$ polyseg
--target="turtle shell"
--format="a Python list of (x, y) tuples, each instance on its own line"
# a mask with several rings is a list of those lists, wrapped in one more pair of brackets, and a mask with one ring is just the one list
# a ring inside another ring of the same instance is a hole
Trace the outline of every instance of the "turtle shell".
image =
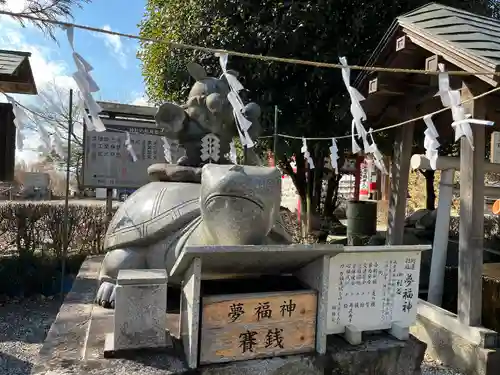
[(170, 234), (175, 232), (200, 215), (200, 206), (199, 201), (201, 184), (176, 182), (150, 182), (137, 190), (121, 205), (115, 214), (107, 230), (104, 246), (105, 250), (135, 246), (146, 246), (152, 244)]

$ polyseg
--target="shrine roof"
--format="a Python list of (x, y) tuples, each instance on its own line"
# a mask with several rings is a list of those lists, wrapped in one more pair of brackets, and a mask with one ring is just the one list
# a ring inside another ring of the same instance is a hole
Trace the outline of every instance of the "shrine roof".
[[(393, 23), (367, 62), (366, 66), (377, 66), (382, 56), (387, 54), (387, 48), (393, 40), (394, 36), (402, 33), (410, 38), (411, 42), (433, 54), (441, 56), (452, 64), (466, 71), (490, 71), (494, 72), (500, 70), (500, 20), (479, 15), (433, 2), (398, 17)], [(357, 78), (355, 86), (360, 86), (370, 74), (362, 73)], [(497, 80), (490, 76), (484, 76), (489, 84), (495, 85)]]
[(0, 90), (7, 93), (30, 94), (37, 94), (37, 91), (29, 58), (32, 54), (28, 52), (0, 50)]
[(431, 3), (399, 17), (397, 21), (402, 27), (406, 24), (411, 24), (445, 42), (467, 50), (497, 66), (500, 66), (500, 20), (488, 17), (480, 16), (473, 13), (435, 3)]

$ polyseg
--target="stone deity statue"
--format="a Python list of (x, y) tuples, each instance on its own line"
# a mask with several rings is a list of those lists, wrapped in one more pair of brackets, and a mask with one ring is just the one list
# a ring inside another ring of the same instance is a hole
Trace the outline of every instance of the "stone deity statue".
[[(234, 118), (233, 109), (227, 98), (230, 88), (224, 76), (220, 78), (208, 77), (204, 68), (194, 62), (188, 65), (189, 73), (196, 81), (190, 91), (187, 101), (183, 106), (172, 103), (165, 103), (160, 106), (156, 116), (157, 126), (166, 129), (166, 138), (175, 139), (185, 149), (186, 155), (177, 160), (176, 164), (180, 166), (200, 167), (207, 162), (200, 159), (200, 154), (202, 138), (209, 134), (215, 135), (219, 141), (220, 153), (220, 160), (212, 161), (221, 164), (230, 164), (225, 156), (229, 150), (229, 144), (234, 136), (238, 134)], [(243, 107), (243, 114), (252, 124), (249, 133), (254, 140), (259, 134), (261, 129), (259, 121), (260, 113), (260, 108), (256, 103), (250, 102)], [(253, 151), (249, 149), (249, 164), (258, 164), (259, 160)], [(238, 75), (233, 71), (229, 70), (227, 74)]]

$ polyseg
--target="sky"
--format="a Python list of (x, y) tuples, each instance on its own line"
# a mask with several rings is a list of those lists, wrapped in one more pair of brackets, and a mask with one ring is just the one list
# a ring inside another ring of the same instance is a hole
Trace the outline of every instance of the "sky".
[[(101, 90), (93, 96), (98, 100), (143, 105), (147, 105), (143, 80), (141, 74), (140, 62), (136, 57), (138, 42), (130, 39), (75, 29), (74, 39), (75, 50), (93, 66), (92, 76), (99, 86)], [(7, 16), (0, 15), (0, 49), (31, 52), (30, 61), (38, 91), (42, 92), (55, 83), (62, 92), (76, 87), (71, 75), (76, 70), (65, 31), (61, 30), (56, 31), (57, 44), (38, 29), (28, 24), (23, 28), (18, 22)], [(143, 16), (146, 0), (94, 0), (81, 8), (75, 7), (73, 11), (74, 23), (136, 35), (139, 33), (138, 24)], [(26, 148), (31, 149), (38, 147), (38, 139), (35, 134), (26, 134)], [(20, 11), (23, 6), (23, 0), (7, 0), (7, 10)], [(21, 103), (26, 104), (37, 100), (36, 96), (16, 95), (15, 99)], [(33, 151), (22, 151), (18, 156), (27, 162), (37, 157)]]

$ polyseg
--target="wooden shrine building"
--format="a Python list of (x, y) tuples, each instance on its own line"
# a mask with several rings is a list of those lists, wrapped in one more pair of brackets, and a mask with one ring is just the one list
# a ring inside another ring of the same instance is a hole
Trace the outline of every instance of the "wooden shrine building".
[(7, 93), (18, 94), (25, 94), (36, 95), (37, 91), (29, 58), (32, 54), (28, 52), (10, 51), (0, 50), (0, 91)]
[[(37, 95), (37, 90), (29, 58), (32, 54), (28, 52), (10, 51), (0, 50), (0, 93), (11, 94), (20, 94)], [(14, 118), (11, 103), (0, 103), (0, 181), (12, 181), (14, 176), (16, 134), (16, 130), (13, 122)]]
[[(450, 86), (452, 90), (460, 90), (462, 101), (498, 87), (500, 79), (495, 73), (500, 71), (500, 21), (435, 3), (430, 3), (396, 19), (370, 58), (367, 66), (438, 71), (438, 63), (444, 63), (446, 71), (492, 72), (484, 75), (450, 75)], [(460, 153), (460, 222), (459, 245), (459, 282), (457, 320), (463, 327), (479, 327), (481, 323), (481, 310), (484, 222), (484, 174), (486, 134), (492, 130), (480, 125), (471, 124), (474, 140), (474, 151), (464, 137), (459, 141)], [(368, 117), (368, 121), (374, 129), (422, 116), (443, 108), (438, 92), (438, 76), (428, 74), (382, 72), (362, 72), (353, 85), (367, 98), (362, 103)], [(389, 205), (387, 243), (393, 245), (402, 244), (412, 149), (420, 139), (422, 149), (425, 124), (421, 121), (411, 122), (390, 131), (397, 133), (390, 169), (392, 175)], [(473, 118), (495, 121), (495, 130), (500, 130), (500, 91), (462, 105)], [(441, 139), (453, 139), (453, 134), (451, 110), (432, 116)]]

